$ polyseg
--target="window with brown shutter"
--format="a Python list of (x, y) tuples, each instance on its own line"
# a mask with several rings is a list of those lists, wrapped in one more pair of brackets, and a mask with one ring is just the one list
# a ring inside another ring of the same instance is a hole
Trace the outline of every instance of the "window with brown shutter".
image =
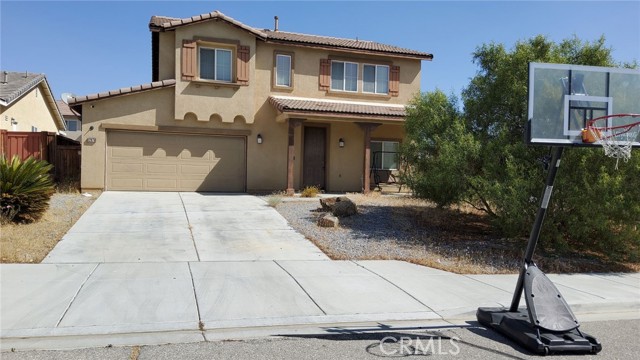
[(395, 97), (399, 96), (399, 87), (400, 77), (399, 73), (400, 71), (400, 67), (398, 66), (392, 66), (390, 70), (389, 83), (389, 93), (390, 95)]
[(327, 59), (320, 59), (319, 83), (319, 89), (322, 90), (326, 91), (330, 89), (330, 85), (331, 81), (330, 80), (331, 60)]
[(244, 85), (248, 85), (249, 81), (249, 70), (250, 50), (249, 46), (239, 45), (237, 49), (237, 83)]
[(182, 73), (182, 80), (186, 81), (190, 81), (195, 79), (197, 72), (197, 46), (196, 41), (192, 40), (183, 40), (182, 53), (181, 65)]

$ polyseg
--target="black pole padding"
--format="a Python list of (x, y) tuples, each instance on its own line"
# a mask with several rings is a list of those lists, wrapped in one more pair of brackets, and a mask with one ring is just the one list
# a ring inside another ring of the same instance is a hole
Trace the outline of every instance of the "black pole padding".
[(518, 311), (519, 302), (522, 295), (526, 270), (530, 264), (537, 244), (553, 189), (554, 183), (559, 166), (563, 150), (563, 147), (552, 147), (552, 157), (546, 180), (546, 184), (538, 211), (530, 235), (524, 258), (523, 265), (520, 271), (510, 309), (509, 311), (514, 312)]

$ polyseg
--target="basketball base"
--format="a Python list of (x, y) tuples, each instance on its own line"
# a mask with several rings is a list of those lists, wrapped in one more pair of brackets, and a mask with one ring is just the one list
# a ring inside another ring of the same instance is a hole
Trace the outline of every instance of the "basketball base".
[(528, 350), (536, 354), (545, 355), (553, 353), (586, 353), (595, 354), (601, 351), (602, 345), (593, 337), (585, 333), (581, 332), (576, 328), (568, 331), (556, 332), (543, 329), (532, 324), (526, 309), (520, 309), (516, 312), (512, 312), (505, 308), (481, 308), (477, 309), (477, 318), (480, 323), (495, 330), (516, 342)]

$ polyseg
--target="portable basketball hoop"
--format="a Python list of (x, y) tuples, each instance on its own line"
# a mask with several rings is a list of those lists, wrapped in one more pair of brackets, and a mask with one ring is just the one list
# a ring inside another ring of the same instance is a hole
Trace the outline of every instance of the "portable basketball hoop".
[(640, 118), (640, 114), (614, 114), (599, 117), (588, 121), (586, 129), (582, 129), (582, 141), (585, 143), (601, 145), (604, 149), (606, 156), (617, 159), (623, 159), (626, 163), (630, 158), (633, 143), (637, 141), (638, 134), (640, 133), (640, 121), (635, 121), (635, 118)]
[[(480, 323), (499, 332), (533, 352), (543, 354), (567, 352), (572, 353), (595, 354), (602, 350), (602, 344), (594, 337), (580, 330), (580, 325), (569, 305), (550, 279), (538, 268), (533, 259), (553, 190), (564, 147), (604, 147), (606, 155), (616, 159), (629, 160), (633, 146), (640, 148), (640, 100), (640, 69), (629, 69), (561, 64), (529, 63), (528, 118), (525, 137), (528, 145), (551, 145), (552, 157), (549, 163), (545, 185), (536, 217), (532, 227), (510, 307), (479, 307), (476, 316)], [(526, 306), (519, 307), (522, 299)]]

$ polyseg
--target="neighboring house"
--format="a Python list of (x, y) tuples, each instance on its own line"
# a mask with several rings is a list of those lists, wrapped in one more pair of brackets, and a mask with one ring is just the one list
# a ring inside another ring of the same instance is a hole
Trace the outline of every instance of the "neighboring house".
[(23, 72), (16, 72), (0, 71), (0, 130), (38, 132), (44, 131), (57, 133), (65, 130), (64, 121), (44, 74), (38, 74)]
[(81, 118), (80, 114), (76, 111), (70, 108), (69, 105), (62, 100), (56, 100), (57, 105), (64, 120), (66, 127), (65, 135), (69, 138), (77, 141), (81, 141), (82, 133), (81, 122)]
[(218, 12), (182, 19), (153, 16), (149, 25), (152, 42), (152, 83), (96, 94), (71, 98), (70, 105), (81, 112), (83, 134), (82, 189), (165, 191), (267, 192), (286, 189), (289, 194), (306, 186), (316, 185), (330, 192), (369, 191), (371, 179), (372, 149), (391, 152), (376, 160), (375, 167), (392, 169), (397, 166), (397, 156), (393, 154), (404, 137), (405, 106), (420, 89), (421, 61), (432, 59), (432, 54), (373, 42), (285, 32), (277, 29), (271, 30), (253, 28)]

